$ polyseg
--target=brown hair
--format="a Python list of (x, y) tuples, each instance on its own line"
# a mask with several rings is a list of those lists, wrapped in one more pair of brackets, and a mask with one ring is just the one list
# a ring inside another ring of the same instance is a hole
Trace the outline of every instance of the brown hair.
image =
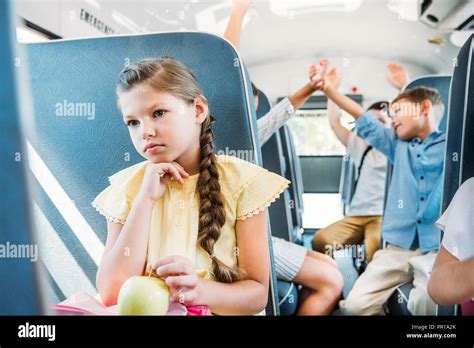
[(417, 88), (408, 89), (404, 91), (395, 98), (392, 102), (392, 104), (402, 99), (407, 99), (413, 102), (421, 103), (424, 100), (430, 100), (433, 105), (444, 104), (443, 99), (437, 90), (432, 88), (422, 86)]
[(370, 105), (367, 109), (367, 111), (372, 110), (380, 111), (384, 111), (388, 109), (389, 107), (389, 102), (387, 101), (379, 101)]
[(391, 103), (394, 103), (403, 99), (406, 99), (414, 103), (420, 103), (425, 100), (430, 100), (435, 111), (435, 116), (438, 121), (440, 120), (444, 113), (444, 108), (445, 108), (443, 99), (437, 89), (422, 86), (414, 88), (405, 90), (394, 99)]
[[(228, 267), (214, 255), (214, 246), (220, 236), (222, 227), (225, 223), (226, 217), (219, 181), (219, 176), (216, 156), (214, 152), (214, 137), (212, 129), (214, 118), (208, 114), (201, 127), (200, 138), (200, 171), (196, 191), (199, 196), (200, 205), (199, 210), (199, 219), (198, 244), (211, 256), (214, 276), (219, 282), (230, 283), (243, 279), (245, 273), (241, 269)], [(193, 103), (198, 97), (207, 102), (192, 72), (183, 64), (177, 60), (169, 57), (146, 59), (132, 63), (123, 69), (119, 77), (116, 90), (117, 96), (140, 84), (144, 83), (158, 91), (163, 91), (183, 100), (188, 103)]]
[(252, 81), (251, 84), (251, 85), (253, 96), (256, 97), (259, 95), (259, 90)]

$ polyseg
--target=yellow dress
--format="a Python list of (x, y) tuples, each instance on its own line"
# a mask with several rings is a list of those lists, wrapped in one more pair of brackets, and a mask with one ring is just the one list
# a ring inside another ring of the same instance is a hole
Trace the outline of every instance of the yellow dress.
[[(221, 229), (221, 235), (214, 247), (214, 255), (231, 268), (238, 265), (236, 247), (235, 225), (237, 220), (244, 220), (262, 211), (272, 204), (288, 186), (290, 182), (284, 178), (249, 162), (231, 156), (217, 155), (217, 163), (220, 183), (226, 214), (226, 223)], [(195, 263), (196, 270), (202, 278), (213, 279), (211, 256), (197, 244), (199, 213), (199, 198), (195, 190), (199, 174), (186, 178), (183, 186), (174, 181), (169, 182), (166, 192), (155, 204), (153, 209), (147, 256), (147, 264), (155, 260), (171, 255), (180, 255), (188, 258)], [(120, 171), (108, 178), (110, 185), (96, 197), (92, 204), (109, 221), (124, 224), (126, 220), (134, 199), (140, 188), (146, 166), (148, 162), (144, 161)]]

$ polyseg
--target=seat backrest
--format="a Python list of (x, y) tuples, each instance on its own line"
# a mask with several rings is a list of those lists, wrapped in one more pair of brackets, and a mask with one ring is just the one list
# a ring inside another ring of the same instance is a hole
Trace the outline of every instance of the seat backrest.
[(282, 144), (283, 155), (286, 162), (286, 166), (285, 177), (292, 182), (289, 189), (290, 200), (290, 206), (292, 215), (292, 219), (294, 228), (293, 231), (297, 231), (302, 228), (303, 224), (302, 220), (303, 208), (303, 186), (300, 161), (295, 149), (292, 133), (290, 129), (287, 125), (283, 125), (279, 131)]
[[(211, 113), (216, 119), (215, 130), (217, 152), (235, 156), (260, 164), (261, 154), (256, 132), (256, 119), (251, 98), (250, 81), (238, 53), (228, 42), (217, 36), (196, 32), (171, 32), (143, 35), (131, 35), (72, 40), (63, 40), (27, 45), (35, 112), (35, 131), (27, 136), (37, 163), (32, 169), (38, 181), (38, 194), (35, 198), (38, 206), (37, 221), (43, 221), (41, 233), (44, 242), (51, 246), (48, 253), (49, 261), (46, 265), (63, 298), (79, 290), (95, 291), (95, 276), (106, 237), (106, 222), (91, 206), (91, 202), (97, 194), (107, 186), (107, 177), (124, 168), (143, 160), (135, 151), (116, 105), (115, 86), (119, 73), (127, 63), (150, 57), (170, 56), (181, 61), (193, 71), (209, 102)], [(267, 310), (267, 315), (275, 312), (275, 294)], [(46, 170), (48, 181), (42, 180), (41, 170)], [(76, 271), (74, 278), (70, 277), (71, 270)]]
[[(452, 78), (450, 90), (450, 96), (448, 106), (447, 127), (446, 154), (444, 168), (444, 186), (442, 202), (442, 212), (444, 212), (449, 205), (456, 192), (463, 182), (474, 176), (474, 132), (474, 34), (466, 42), (461, 49), (457, 57)], [(452, 306), (438, 306), (437, 311), (438, 315), (452, 315), (457, 312), (457, 308)]]
[(24, 130), (21, 121), (31, 115), (29, 105), (19, 103), (19, 94), (29, 93), (20, 74), (24, 72), (24, 57), (22, 53), (17, 51), (15, 40), (14, 12), (10, 1), (0, 1), (0, 108), (2, 115), (2, 127), (0, 127), (0, 160), (2, 164), (0, 168), (0, 190), (2, 197), (0, 204), (0, 242), (4, 254), (0, 262), (0, 315), (40, 315), (42, 305), (38, 297), (39, 287), (37, 271), (39, 267), (37, 248), (36, 244), (31, 234), (30, 215), (30, 204), (27, 194), (27, 155), (22, 135)]
[[(269, 211), (272, 235), (276, 237), (282, 238), (288, 241), (292, 241), (292, 220), (290, 206), (290, 198), (288, 190), (285, 190), (281, 196), (270, 206)], [(275, 132), (266, 143), (262, 146), (263, 167), (270, 171), (282, 176), (285, 176), (285, 170), (286, 162), (283, 156), (283, 151), (279, 132)], [(257, 113), (257, 117), (260, 118), (266, 114), (271, 108), (270, 103), (264, 93), (260, 91), (259, 96), (259, 103)]]
[(473, 136), (474, 130), (474, 56), (473, 52), (474, 48), (474, 34), (466, 42), (459, 52), (455, 66), (451, 86), (449, 105), (446, 148), (444, 187), (442, 206), (443, 213), (448, 206), (457, 190), (463, 182), (474, 175), (474, 140)]

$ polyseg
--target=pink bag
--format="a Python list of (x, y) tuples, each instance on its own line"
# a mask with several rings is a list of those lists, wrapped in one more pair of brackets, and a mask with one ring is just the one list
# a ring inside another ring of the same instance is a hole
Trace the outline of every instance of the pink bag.
[[(117, 309), (117, 305), (106, 307), (100, 300), (85, 292), (80, 292), (75, 294), (58, 304), (52, 306), (49, 314), (56, 315), (69, 315), (76, 316), (99, 315), (118, 315)], [(212, 314), (207, 306), (200, 305), (194, 306), (188, 306), (175, 302), (171, 302), (166, 316), (210, 316)]]
[(461, 315), (464, 316), (474, 316), (474, 303), (473, 299), (468, 301), (461, 304)]

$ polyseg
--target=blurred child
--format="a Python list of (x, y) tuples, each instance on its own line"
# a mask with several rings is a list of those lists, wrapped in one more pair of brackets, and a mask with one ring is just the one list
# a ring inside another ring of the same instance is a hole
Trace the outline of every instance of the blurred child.
[[(344, 313), (355, 315), (369, 315), (384, 314), (384, 304), (398, 286), (413, 281), (413, 271), (410, 265), (410, 259), (415, 256), (436, 251), (439, 246), (439, 229), (434, 225), (439, 216), (442, 187), (442, 177), (445, 147), (445, 134), (437, 129), (445, 108), (442, 99), (437, 90), (421, 87), (404, 91), (393, 100), (390, 109), (392, 120), (392, 129), (387, 129), (382, 125), (371, 111), (365, 112), (361, 106), (339, 92), (327, 79), (325, 69), (315, 65), (310, 70), (310, 78), (325, 95), (355, 118), (358, 134), (372, 146), (384, 154), (393, 165), (393, 176), (389, 188), (381, 235), (387, 247), (376, 252), (372, 261), (357, 281), (345, 302), (341, 304)], [(414, 287), (410, 292), (408, 307), (412, 314), (434, 314), (435, 305), (422, 288)]]
[(474, 178), (470, 178), (459, 188), (445, 212), (436, 224), (444, 231), (444, 235), (428, 285), (428, 292), (435, 302), (441, 305), (448, 305), (461, 304), (461, 315), (474, 315), (474, 204), (473, 200), (474, 194)]
[[(276, 273), (279, 280), (292, 281), (303, 286), (300, 292), (297, 315), (329, 315), (333, 310), (341, 296), (343, 285), (343, 278), (335, 262), (326, 255), (308, 250), (302, 246), (272, 236)], [(262, 147), (277, 130), (294, 115), (295, 110), (302, 106), (316, 89), (312, 82), (308, 82), (292, 95), (282, 100), (257, 121), (260, 144)], [(234, 0), (230, 19), (224, 36), (239, 50), (242, 24), (245, 15), (253, 0)], [(257, 109), (259, 101), (259, 89), (252, 83), (255, 109)]]
[[(372, 259), (373, 255), (380, 247), (382, 217), (383, 211), (387, 158), (371, 146), (354, 132), (349, 130), (341, 124), (341, 109), (329, 99), (328, 104), (328, 118), (331, 128), (338, 139), (347, 149), (348, 154), (355, 165), (355, 180), (353, 192), (347, 205), (345, 217), (320, 230), (316, 233), (312, 242), (313, 249), (322, 253), (331, 254), (333, 250), (348, 245), (360, 244), (364, 240), (365, 248), (365, 258), (369, 263)], [(389, 125), (389, 119), (387, 114), (388, 102), (379, 102), (370, 106), (368, 111), (372, 111), (383, 125)], [(337, 70), (334, 66), (328, 71), (326, 75), (331, 84), (336, 88), (340, 86), (341, 78)], [(325, 60), (322, 64), (328, 64)]]

